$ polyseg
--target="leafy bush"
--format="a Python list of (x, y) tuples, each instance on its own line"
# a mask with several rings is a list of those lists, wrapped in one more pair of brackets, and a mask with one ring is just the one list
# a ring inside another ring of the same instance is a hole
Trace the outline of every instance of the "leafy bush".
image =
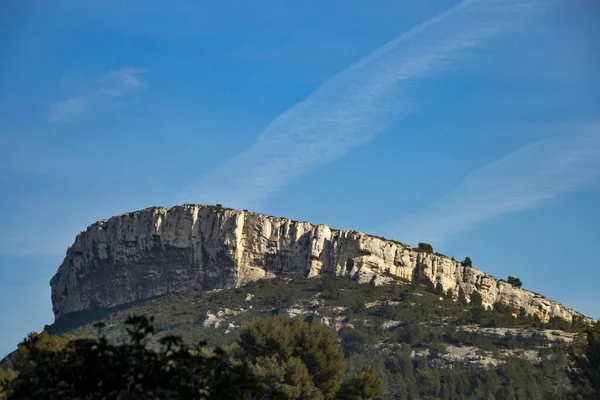
[(13, 370), (0, 368), (0, 400), (5, 400), (9, 393), (9, 388), (12, 382), (19, 375)]
[(515, 277), (509, 276), (508, 277), (508, 283), (515, 287), (520, 288), (522, 287), (522, 283), (520, 279)]
[(443, 284), (442, 286), (441, 282), (438, 282), (435, 287), (434, 292), (437, 295), (442, 295), (444, 291), (443, 288)]
[(327, 273), (322, 275), (321, 282), (321, 290), (325, 296), (325, 298), (332, 299), (338, 299), (340, 294), (339, 287), (338, 289), (337, 279), (338, 279), (336, 275), (332, 273)]
[(378, 375), (376, 370), (371, 364), (353, 375), (346, 381), (342, 384), (338, 394), (338, 399), (351, 400), (359, 400), (376, 397), (381, 394), (383, 381)]
[(417, 249), (423, 252), (428, 253), (434, 253), (432, 245), (427, 243), (418, 243), (418, 245)]
[(354, 353), (360, 353), (366, 350), (368, 347), (373, 345), (377, 340), (376, 336), (366, 329), (355, 329), (344, 327), (338, 333), (344, 348), (344, 352), (347, 358)]

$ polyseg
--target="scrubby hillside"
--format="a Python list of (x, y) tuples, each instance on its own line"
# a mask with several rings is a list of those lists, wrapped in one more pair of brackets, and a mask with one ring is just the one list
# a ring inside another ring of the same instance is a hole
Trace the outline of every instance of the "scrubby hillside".
[(234, 342), (246, 321), (269, 314), (304, 315), (307, 320), (318, 320), (336, 330), (343, 345), (351, 372), (373, 362), (385, 382), (385, 399), (435, 398), (454, 399), (547, 399), (570, 385), (566, 376), (566, 345), (575, 340), (583, 325), (558, 319), (543, 324), (537, 317), (522, 315), (515, 318), (509, 309), (499, 304), (492, 310), (485, 310), (477, 300), (469, 305), (462, 299), (427, 291), (425, 287), (400, 280), (381, 286), (359, 284), (349, 279), (328, 274), (318, 278), (270, 279), (250, 283), (241, 288), (171, 294), (130, 305), (126, 308), (99, 310), (93, 315), (85, 312), (73, 314), (46, 329), (52, 333), (68, 333), (90, 337), (98, 334), (92, 323), (101, 321), (106, 324), (105, 333), (112, 342), (122, 343), (127, 337), (123, 322), (128, 315), (142, 314), (154, 316), (158, 333), (154, 343), (163, 335), (180, 335), (188, 345), (204, 340), (213, 345), (225, 346)]

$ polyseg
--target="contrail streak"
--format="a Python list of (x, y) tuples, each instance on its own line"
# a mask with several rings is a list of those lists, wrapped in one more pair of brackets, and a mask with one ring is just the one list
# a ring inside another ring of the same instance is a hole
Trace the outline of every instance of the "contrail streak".
[(389, 222), (373, 230), (375, 233), (415, 243), (421, 240), (437, 243), (476, 225), (504, 214), (532, 208), (563, 193), (580, 188), (592, 182), (600, 176), (600, 125), (568, 128), (559, 136), (525, 146), (491, 163), (469, 176), (453, 191), (432, 204), (420, 213)]
[(250, 148), (221, 165), (186, 188), (177, 198), (177, 202), (221, 203), (229, 207), (242, 208), (255, 207), (262, 200), (271, 196), (297, 176), (341, 157), (351, 150), (372, 140), (392, 123), (395, 117), (415, 111), (415, 104), (405, 93), (411, 84), (419, 79), (433, 76), (454, 66), (465, 53), (492, 37), (510, 30), (520, 18), (547, 3), (542, 1), (484, 0), (465, 0), (447, 11), (423, 23), (383, 46), (327, 81), (311, 95), (282, 114), (269, 124)]

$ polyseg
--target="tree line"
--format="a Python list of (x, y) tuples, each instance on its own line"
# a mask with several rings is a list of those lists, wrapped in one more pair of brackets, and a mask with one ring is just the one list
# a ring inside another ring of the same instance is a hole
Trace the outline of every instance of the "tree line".
[[(377, 398), (383, 393), (382, 374), (396, 374), (387, 382), (397, 394), (393, 398), (449, 399), (470, 398), (534, 398), (527, 392), (539, 378), (539, 373), (520, 365), (521, 360), (514, 359), (497, 371), (472, 371), (474, 367), (447, 369), (428, 368), (422, 359), (411, 359), (409, 347), (402, 347), (396, 356), (384, 356), (384, 369), (365, 363), (368, 358), (348, 351), (345, 357), (337, 333), (317, 321), (307, 322), (301, 318), (273, 317), (260, 318), (246, 325), (237, 342), (227, 348), (210, 348), (203, 342), (194, 347), (183, 346), (177, 336), (165, 336), (160, 339), (161, 348), (157, 351), (147, 348), (148, 338), (154, 334), (153, 319), (140, 316), (127, 318), (129, 342), (118, 345), (110, 344), (101, 333), (102, 325), (98, 323), (99, 339), (92, 339), (31, 333), (20, 345), (14, 360), (14, 370), (0, 370), (0, 399), (299, 399), (356, 399)], [(585, 336), (571, 348), (565, 366), (571, 384), (561, 387), (557, 383), (543, 398), (588, 400), (600, 398), (600, 323), (587, 327)], [(506, 379), (510, 387), (503, 387), (498, 381), (503, 375)], [(522, 379), (530, 380), (526, 385), (515, 387)], [(496, 396), (494, 390), (507, 395)]]
[(309, 323), (300, 318), (291, 318), (274, 316), (258, 319), (248, 324), (235, 344), (226, 349), (211, 348), (202, 342), (192, 348), (182, 345), (180, 338), (166, 335), (160, 339), (161, 348), (157, 351), (148, 348), (148, 338), (154, 334), (153, 319), (141, 315), (127, 318), (129, 342), (118, 345), (110, 344), (101, 332), (103, 326), (98, 323), (99, 339), (59, 337), (43, 332), (39, 334), (32, 333), (19, 346), (14, 362), (15, 370), (0, 370), (0, 399), (245, 399), (362, 399), (375, 397), (381, 393), (382, 380), (369, 365), (348, 376), (344, 354), (336, 332), (317, 322)]

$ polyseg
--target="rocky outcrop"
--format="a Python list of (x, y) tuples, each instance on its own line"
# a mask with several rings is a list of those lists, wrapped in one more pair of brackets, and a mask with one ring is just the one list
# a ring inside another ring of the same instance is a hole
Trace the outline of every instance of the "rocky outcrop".
[(362, 282), (381, 284), (396, 278), (425, 283), (433, 286), (440, 285), (456, 294), (462, 289), (468, 299), (475, 290), (481, 294), (484, 305), (489, 307), (498, 302), (508, 305), (516, 312), (522, 308), (529, 314), (537, 314), (543, 321), (557, 316), (569, 321), (580, 314), (540, 295), (521, 289), (444, 256), (421, 252), (401, 243), (347, 230), (333, 230), (325, 225), (316, 225), (253, 213), (210, 206), (184, 205), (170, 208), (154, 207), (96, 222), (78, 235), (51, 282), (53, 310), (57, 320), (67, 313), (111, 306), (170, 293), (240, 286), (252, 280), (284, 275), (301, 275), (313, 277), (325, 272), (351, 276)]

